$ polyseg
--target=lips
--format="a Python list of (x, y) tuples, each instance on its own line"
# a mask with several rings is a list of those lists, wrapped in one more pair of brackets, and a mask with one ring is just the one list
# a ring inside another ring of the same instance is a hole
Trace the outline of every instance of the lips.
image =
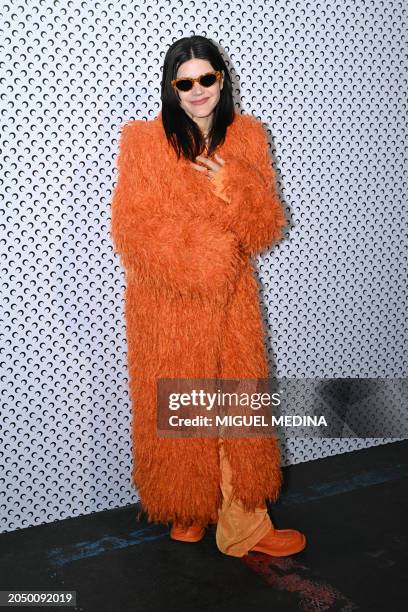
[(204, 103), (209, 99), (207, 98), (197, 101), (192, 101), (192, 104), (197, 105), (199, 105)]

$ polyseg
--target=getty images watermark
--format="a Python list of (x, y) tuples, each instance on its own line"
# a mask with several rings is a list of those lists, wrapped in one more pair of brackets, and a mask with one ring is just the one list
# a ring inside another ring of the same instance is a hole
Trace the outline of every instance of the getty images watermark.
[(244, 437), (277, 436), (276, 426), (311, 426), (327, 426), (324, 416), (288, 415), (277, 414), (277, 409), (281, 404), (281, 393), (273, 388), (273, 381), (269, 379), (159, 379), (157, 402), (158, 434), (164, 437)]
[[(324, 437), (328, 438), (347, 437), (402, 437), (408, 431), (407, 414), (407, 379), (305, 379), (277, 378), (258, 379), (180, 378), (159, 378), (157, 382), (157, 433), (159, 437), (250, 437), (269, 436)], [(393, 404), (395, 412), (394, 418), (389, 411)], [(392, 394), (395, 402), (389, 402)]]

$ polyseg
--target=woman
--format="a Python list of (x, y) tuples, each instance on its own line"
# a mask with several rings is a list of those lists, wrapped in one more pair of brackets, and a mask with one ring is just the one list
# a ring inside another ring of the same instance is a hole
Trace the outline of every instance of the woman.
[(153, 121), (132, 120), (126, 123), (121, 132), (117, 165), (119, 173), (112, 201), (112, 241), (126, 271), (125, 314), (127, 330), (129, 381), (132, 406), (133, 478), (149, 521), (172, 523), (171, 538), (189, 542), (200, 541), (208, 524), (217, 523), (216, 540), (219, 549), (226, 554), (241, 557), (252, 549), (280, 557), (304, 549), (305, 537), (296, 530), (275, 530), (267, 513), (265, 500), (278, 498), (282, 480), (279, 448), (275, 438), (159, 438), (156, 431), (156, 383), (159, 378), (268, 378), (268, 374), (257, 288), (250, 259), (281, 237), (285, 222), (284, 211), (276, 193), (266, 137), (261, 123), (255, 117), (235, 114), (229, 72), (215, 44), (201, 35), (179, 40), (170, 47), (164, 61), (162, 85), (162, 109)]

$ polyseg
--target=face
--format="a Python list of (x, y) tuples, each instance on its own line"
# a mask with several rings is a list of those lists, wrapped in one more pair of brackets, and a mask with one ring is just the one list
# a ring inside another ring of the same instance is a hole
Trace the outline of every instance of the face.
[[(187, 92), (176, 90), (176, 94), (180, 100), (180, 105), (189, 116), (198, 123), (204, 125), (204, 123), (210, 119), (217, 104), (220, 98), (220, 93), (223, 86), (223, 76), (221, 79), (216, 81), (211, 87), (203, 87), (199, 82), (195, 82), (192, 89)], [(180, 65), (175, 78), (188, 77), (198, 77), (206, 73), (215, 70), (207, 60), (199, 59), (192, 59)], [(200, 105), (194, 102), (205, 100)]]

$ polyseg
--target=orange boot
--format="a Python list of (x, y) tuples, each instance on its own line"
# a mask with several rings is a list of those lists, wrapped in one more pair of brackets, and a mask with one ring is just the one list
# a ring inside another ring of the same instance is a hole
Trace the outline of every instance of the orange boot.
[(258, 541), (256, 545), (251, 548), (250, 551), (259, 551), (275, 557), (281, 557), (294, 554), (304, 549), (306, 545), (306, 538), (301, 532), (291, 529), (285, 529), (279, 530), (271, 527), (270, 531)]
[(170, 537), (175, 540), (187, 542), (197, 542), (201, 540), (204, 536), (205, 532), (205, 528), (200, 525), (194, 524), (188, 527), (184, 527), (175, 523), (171, 527), (170, 533)]

